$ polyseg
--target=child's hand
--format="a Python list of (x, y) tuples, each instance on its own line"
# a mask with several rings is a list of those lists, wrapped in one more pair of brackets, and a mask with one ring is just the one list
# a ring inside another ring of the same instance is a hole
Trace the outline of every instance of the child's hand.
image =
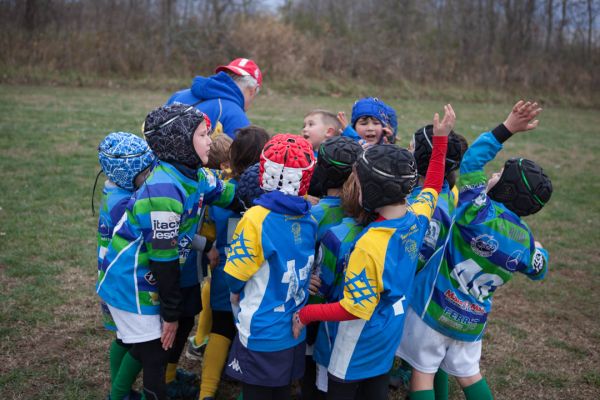
[(219, 265), (219, 253), (216, 247), (217, 246), (214, 246), (208, 251), (207, 256), (209, 263), (210, 269), (212, 270)]
[(452, 105), (448, 104), (444, 106), (444, 116), (441, 122), (439, 120), (439, 114), (437, 113), (434, 114), (433, 124), (433, 128), (434, 136), (448, 136), (454, 127), (455, 122), (456, 118)]
[(297, 340), (305, 326), (300, 320), (299, 316), (299, 312), (295, 312), (293, 316), (292, 321), (293, 324), (292, 329), (293, 335), (296, 340)]
[(163, 321), (162, 327), (161, 340), (162, 346), (164, 350), (169, 350), (173, 345), (178, 327), (178, 321), (172, 322)]
[(309, 289), (308, 290), (310, 295), (316, 295), (318, 292), (321, 286), (321, 280), (318, 275), (313, 273), (314, 274), (311, 274), (309, 285)]
[(382, 136), (382, 143), (384, 144), (388, 144), (392, 143), (393, 133), (392, 129), (391, 128), (386, 126), (382, 128), (383, 133)]
[(542, 108), (538, 106), (538, 102), (534, 102), (519, 100), (513, 107), (512, 111), (504, 122), (505, 127), (513, 134), (534, 129), (538, 126), (540, 120), (534, 119), (542, 112)]
[(317, 197), (309, 195), (306, 195), (306, 200), (310, 202), (313, 206), (319, 203), (320, 199)]
[(339, 113), (338, 111), (337, 118), (338, 120), (342, 126), (342, 128), (340, 131), (341, 134), (348, 125), (348, 121), (345, 112), (341, 111)]

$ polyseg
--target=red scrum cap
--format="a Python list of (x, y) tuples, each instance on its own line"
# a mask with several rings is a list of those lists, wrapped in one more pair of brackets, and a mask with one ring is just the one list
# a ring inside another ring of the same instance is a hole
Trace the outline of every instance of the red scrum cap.
[(251, 76), (256, 79), (259, 87), (262, 86), (262, 74), (258, 66), (253, 60), (245, 58), (237, 58), (229, 63), (228, 65), (223, 65), (219, 66), (215, 69), (215, 73), (226, 70), (231, 72), (237, 75), (244, 76)]

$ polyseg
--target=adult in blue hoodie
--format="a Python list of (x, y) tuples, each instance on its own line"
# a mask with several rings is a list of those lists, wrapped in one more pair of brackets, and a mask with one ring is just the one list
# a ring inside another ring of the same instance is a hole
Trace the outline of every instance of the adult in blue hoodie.
[(197, 76), (193, 79), (191, 87), (177, 92), (170, 97), (166, 104), (168, 105), (177, 102), (193, 105), (198, 109), (208, 115), (216, 131), (222, 131), (233, 139), (237, 130), (251, 124), (244, 111), (249, 109), (262, 84), (262, 73), (254, 61), (243, 58), (239, 58), (226, 65), (216, 67), (215, 74), (209, 77)]

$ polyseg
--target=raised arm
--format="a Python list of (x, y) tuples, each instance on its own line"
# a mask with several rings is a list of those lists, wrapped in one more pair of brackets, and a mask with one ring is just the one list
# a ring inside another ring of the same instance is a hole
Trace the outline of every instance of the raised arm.
[(438, 113), (435, 113), (433, 120), (434, 130), (432, 153), (425, 179), (423, 189), (411, 204), (410, 208), (415, 214), (424, 216), (428, 219), (431, 219), (437, 203), (437, 199), (443, 185), (445, 169), (445, 161), (449, 134), (452, 130), (454, 126), (456, 118), (453, 107), (449, 104), (443, 107), (445, 111), (444, 118), (440, 121)]

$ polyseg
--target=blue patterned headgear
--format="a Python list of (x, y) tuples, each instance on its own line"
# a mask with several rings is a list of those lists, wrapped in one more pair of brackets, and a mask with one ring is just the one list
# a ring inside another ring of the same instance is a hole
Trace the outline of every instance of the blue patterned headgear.
[(397, 130), (397, 118), (395, 110), (393, 108), (377, 98), (367, 97), (368, 98), (363, 98), (356, 101), (352, 109), (351, 125), (354, 129), (357, 121), (362, 117), (371, 117), (380, 121), (384, 127), (390, 127), (393, 132), (392, 142), (395, 141)]
[(135, 190), (135, 178), (144, 170), (150, 166), (155, 159), (155, 157), (145, 140), (131, 133), (121, 132), (113, 132), (108, 135), (100, 144), (98, 148), (98, 156), (101, 167), (106, 176), (119, 187), (131, 191)]

